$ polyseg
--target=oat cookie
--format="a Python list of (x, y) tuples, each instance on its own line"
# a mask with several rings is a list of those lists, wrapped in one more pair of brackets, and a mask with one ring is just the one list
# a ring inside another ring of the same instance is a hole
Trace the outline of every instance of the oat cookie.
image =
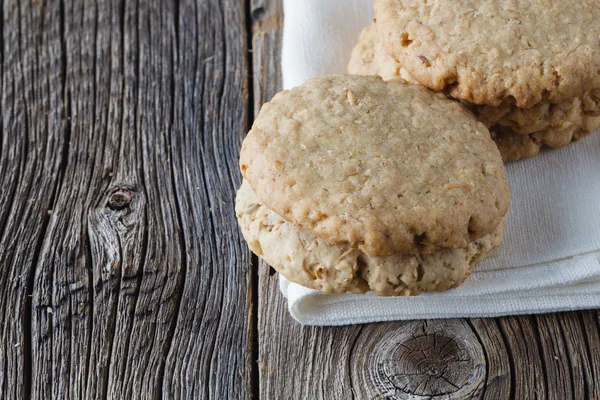
[(411, 83), (419, 84), (419, 82), (413, 79), (403, 67), (386, 53), (378, 39), (376, 30), (374, 26), (369, 26), (362, 31), (360, 35), (357, 43), (353, 49), (350, 60), (346, 71), (350, 74), (363, 75), (379, 75), (385, 80), (401, 78)]
[[(476, 105), (463, 100), (463, 102), (491, 132), (505, 161), (512, 161), (538, 154), (541, 147), (546, 146), (555, 148), (563, 146), (592, 132), (600, 126), (600, 89), (594, 89), (580, 97), (554, 104), (544, 100), (533, 107), (525, 109), (506, 102), (497, 107), (486, 105)], [(417, 83), (404, 68), (384, 51), (376, 35), (375, 27), (371, 26), (363, 30), (353, 51), (348, 67), (348, 73), (367, 75), (378, 75), (387, 80), (401, 77), (408, 81)]]
[[(493, 139), (496, 143), (505, 162), (513, 161), (537, 155), (544, 146), (555, 148), (562, 147), (572, 142), (576, 141), (589, 134), (600, 126), (600, 117), (585, 117), (583, 121), (586, 121), (582, 127), (559, 130), (553, 130), (551, 129), (526, 135), (516, 133), (511, 128), (499, 125), (493, 126), (490, 130)], [(594, 128), (586, 128), (586, 123)]]
[(304, 286), (330, 293), (342, 293), (346, 292), (363, 293), (370, 290), (379, 295), (416, 295), (422, 292), (443, 291), (460, 285), (468, 275), (471, 267), (482, 260), (500, 244), (504, 227), (504, 219), (494, 232), (468, 244), (465, 249), (446, 249), (426, 255), (395, 255), (380, 257), (372, 257), (355, 248), (330, 244), (312, 233), (288, 222), (260, 202), (248, 183), (244, 181), (238, 192), (236, 200), (236, 214), (244, 236), (251, 250), (267, 262), (288, 279)]
[(583, 98), (576, 98), (556, 104), (543, 102), (529, 109), (520, 109), (515, 106), (500, 107), (467, 105), (485, 125), (489, 127), (492, 137), (499, 147), (504, 161), (512, 161), (537, 155), (542, 147), (559, 148), (578, 140), (600, 127), (600, 90), (596, 90), (585, 94)]
[(376, 25), (382, 45), (390, 55), (404, 66), (412, 77), (424, 85), (436, 91), (447, 90), (452, 97), (473, 103), (497, 106), (509, 99), (522, 108), (531, 107), (543, 101), (558, 103), (582, 96), (593, 89), (600, 88), (600, 37), (597, 22), (600, 18), (600, 1), (529, 0), (517, 1), (451, 0), (375, 0)]
[(264, 205), (290, 222), (333, 244), (355, 247), (372, 256), (385, 256), (402, 253), (431, 253), (443, 248), (465, 248), (473, 241), (495, 231), (508, 209), (510, 193), (501, 157), (487, 130), (466, 108), (440, 94), (400, 80), (385, 82), (378, 77), (333, 75), (313, 79), (294, 89), (277, 94), (270, 103), (265, 104), (243, 144), (239, 160), (242, 173)]

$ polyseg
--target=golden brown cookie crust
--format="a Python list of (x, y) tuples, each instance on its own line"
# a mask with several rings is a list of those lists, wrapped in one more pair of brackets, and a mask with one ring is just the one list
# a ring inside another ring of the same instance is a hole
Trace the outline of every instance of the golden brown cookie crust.
[(468, 275), (471, 267), (482, 260), (500, 245), (504, 224), (504, 219), (493, 233), (468, 244), (465, 249), (447, 249), (426, 255), (396, 255), (381, 257), (372, 257), (355, 248), (332, 245), (308, 231), (291, 224), (265, 206), (261, 204), (248, 183), (244, 181), (238, 192), (236, 200), (236, 213), (243, 234), (251, 250), (266, 261), (289, 280), (307, 287), (331, 293), (342, 293), (346, 292), (363, 293), (370, 289), (378, 295), (392, 296), (403, 295), (416, 295), (422, 292), (443, 291), (460, 285)]
[[(589, 134), (600, 126), (600, 89), (595, 89), (579, 97), (556, 104), (544, 101), (530, 108), (524, 109), (506, 102), (496, 107), (487, 105), (477, 105), (464, 101), (463, 102), (491, 132), (494, 140), (497, 144), (504, 161), (513, 161), (537, 155), (543, 146), (558, 148)], [(403, 67), (386, 53), (378, 40), (374, 25), (363, 30), (353, 51), (348, 67), (348, 73), (364, 75), (378, 75), (387, 80), (400, 78), (417, 83)]]
[(557, 104), (541, 103), (529, 109), (520, 109), (513, 105), (499, 107), (467, 105), (476, 115), (479, 120), (489, 127), (492, 137), (498, 146), (505, 162), (517, 160), (537, 155), (543, 147), (558, 148), (565, 146), (589, 134), (600, 127), (600, 89), (585, 94), (582, 98), (577, 98)]
[(573, 127), (562, 130), (553, 130), (551, 129), (526, 135), (517, 133), (509, 127), (499, 125), (495, 125), (490, 128), (493, 140), (495, 141), (505, 162), (515, 161), (526, 158), (538, 155), (543, 147), (556, 148), (560, 148), (578, 140), (588, 135), (595, 130), (600, 127), (600, 117), (584, 117), (584, 124), (580, 127)]
[(362, 31), (355, 46), (352, 51), (350, 60), (347, 67), (348, 74), (365, 75), (376, 75), (380, 76), (385, 80), (401, 78), (408, 82), (418, 84), (399, 63), (396, 62), (386, 53), (377, 37), (377, 33), (374, 26), (369, 26)]
[(473, 103), (497, 106), (510, 98), (521, 108), (531, 107), (542, 101), (557, 103), (581, 96), (592, 89), (600, 88), (600, 36), (597, 22), (600, 18), (600, 1), (531, 0), (520, 1), (447, 0), (375, 0), (376, 26), (383, 46), (389, 54), (403, 65), (412, 76), (422, 84), (436, 91), (447, 90), (452, 97)]
[(580, 97), (554, 104), (546, 102), (539, 103), (535, 106), (527, 109), (520, 108), (513, 104), (503, 104), (497, 107), (489, 106), (479, 106), (466, 102), (462, 103), (474, 112), (478, 119), (488, 127), (499, 125), (510, 128), (516, 133), (526, 135), (548, 131), (570, 131), (585, 130), (592, 126), (589, 119), (600, 116), (600, 89), (596, 89)]
[(510, 194), (501, 157), (486, 128), (463, 106), (425, 88), (398, 80), (386, 82), (377, 77), (334, 75), (313, 79), (294, 89), (277, 94), (270, 103), (265, 104), (243, 144), (240, 159), (241, 170), (263, 204), (289, 221), (336, 245), (347, 244), (375, 257), (401, 253), (430, 253), (443, 248), (464, 248), (472, 241), (493, 232), (507, 212)]

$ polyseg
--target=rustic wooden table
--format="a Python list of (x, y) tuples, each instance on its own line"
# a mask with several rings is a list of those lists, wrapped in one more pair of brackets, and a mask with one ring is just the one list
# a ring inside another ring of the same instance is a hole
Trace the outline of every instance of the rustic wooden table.
[(3, 0), (1, 15), (0, 241), (0, 398), (168, 398), (379, 399), (412, 398), (534, 398), (567, 399), (600, 398), (600, 340), (598, 311), (490, 319), (398, 322), (336, 328), (301, 327), (290, 319), (272, 271), (249, 253), (237, 229), (232, 204), (240, 177), (236, 164), (240, 143), (259, 107), (281, 87), (279, 65), (282, 18), (281, 0), (182, 0), (178, 2), (133, 0)]

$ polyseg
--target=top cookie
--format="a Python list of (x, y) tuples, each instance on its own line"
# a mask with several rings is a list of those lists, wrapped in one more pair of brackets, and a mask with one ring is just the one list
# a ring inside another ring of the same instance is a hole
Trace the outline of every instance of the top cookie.
[(419, 82), (412, 78), (404, 68), (385, 52), (378, 38), (377, 33), (374, 25), (363, 29), (353, 50), (347, 68), (348, 74), (365, 75), (379, 75), (385, 80), (401, 78), (410, 83), (418, 84)]
[(591, 90), (600, 87), (600, 1), (534, 0), (510, 1), (460, 0), (375, 0), (376, 26), (385, 50), (407, 69), (408, 73), (422, 84), (434, 90), (448, 90), (452, 97), (478, 104), (498, 105), (505, 100), (514, 101), (519, 107), (528, 108), (543, 100), (556, 103), (578, 97)]
[(429, 253), (444, 248), (464, 248), (472, 241), (494, 231), (507, 211), (510, 195), (501, 157), (487, 130), (466, 108), (440, 94), (400, 80), (385, 82), (378, 77), (343, 75), (334, 75), (313, 79), (294, 89), (278, 93), (270, 103), (264, 105), (243, 144), (240, 156), (240, 168), (261, 202), (287, 220), (308, 230), (332, 244), (354, 246), (374, 257), (402, 253)]

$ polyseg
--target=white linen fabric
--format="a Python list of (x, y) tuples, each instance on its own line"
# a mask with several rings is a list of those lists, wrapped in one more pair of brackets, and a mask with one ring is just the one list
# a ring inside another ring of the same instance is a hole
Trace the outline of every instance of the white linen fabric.
[[(475, 267), (467, 281), (461, 287), (442, 293), (428, 293), (413, 297), (378, 297), (369, 292), (365, 295), (344, 294), (338, 295), (326, 294), (297, 285), (280, 276), (280, 289), (287, 299), (290, 313), (300, 323), (310, 325), (342, 325), (380, 321), (431, 318), (480, 317), (539, 313), (600, 307), (600, 133), (596, 133), (560, 150), (544, 152), (539, 156), (509, 164), (507, 170), (512, 192), (512, 198), (503, 244), (491, 257)], [(352, 49), (361, 30), (373, 21), (372, 0), (284, 0), (285, 17), (282, 54), (282, 68), (284, 88), (292, 88), (313, 77), (344, 72)]]

